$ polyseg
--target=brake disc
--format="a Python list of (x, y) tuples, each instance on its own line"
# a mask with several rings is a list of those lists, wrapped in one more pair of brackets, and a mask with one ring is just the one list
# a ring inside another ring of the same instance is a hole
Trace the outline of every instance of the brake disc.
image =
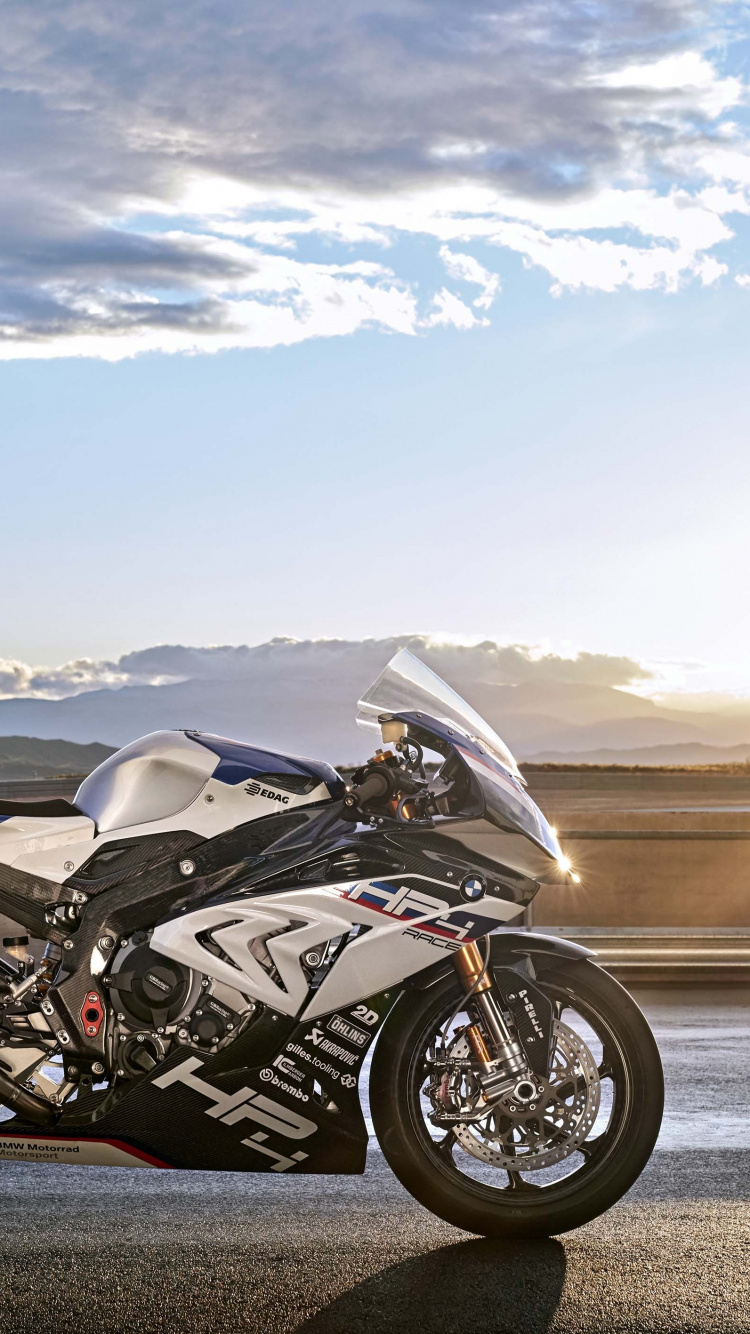
[[(549, 1079), (534, 1078), (535, 1092), (529, 1093), (530, 1080), (523, 1080), (494, 1104), (482, 1119), (456, 1123), (453, 1128), (457, 1141), (473, 1156), (499, 1168), (527, 1172), (550, 1167), (573, 1154), (590, 1133), (598, 1114), (600, 1102), (600, 1080), (596, 1062), (587, 1045), (574, 1030), (559, 1020), (553, 1020), (553, 1056)], [(466, 1039), (461, 1037), (451, 1050), (450, 1056), (461, 1060), (471, 1054)], [(515, 1090), (524, 1084), (522, 1099)]]

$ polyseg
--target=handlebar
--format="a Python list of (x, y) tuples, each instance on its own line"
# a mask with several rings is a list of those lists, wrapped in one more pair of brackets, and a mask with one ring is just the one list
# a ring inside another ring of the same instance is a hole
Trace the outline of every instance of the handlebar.
[(344, 799), (344, 804), (349, 807), (362, 806), (369, 801), (381, 798), (388, 794), (391, 786), (388, 775), (385, 771), (371, 771), (361, 785), (353, 787)]

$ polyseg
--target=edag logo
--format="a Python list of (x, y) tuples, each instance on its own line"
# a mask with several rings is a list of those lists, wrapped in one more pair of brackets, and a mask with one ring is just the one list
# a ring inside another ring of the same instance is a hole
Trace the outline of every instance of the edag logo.
[(258, 796), (285, 805), (289, 803), (289, 795), (279, 792), (275, 792), (267, 788), (263, 787), (257, 782), (249, 782), (245, 787), (245, 792), (250, 796)]

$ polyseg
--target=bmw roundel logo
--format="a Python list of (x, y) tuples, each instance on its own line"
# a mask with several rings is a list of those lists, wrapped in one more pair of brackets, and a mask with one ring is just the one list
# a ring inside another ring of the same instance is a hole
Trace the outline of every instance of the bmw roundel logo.
[(469, 876), (461, 883), (461, 892), (463, 897), (470, 901), (479, 899), (485, 893), (485, 882), (481, 877), (475, 876)]

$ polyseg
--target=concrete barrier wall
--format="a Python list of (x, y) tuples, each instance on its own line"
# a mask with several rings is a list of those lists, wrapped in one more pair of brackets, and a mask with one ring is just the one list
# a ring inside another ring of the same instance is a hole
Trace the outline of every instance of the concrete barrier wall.
[(750, 812), (702, 811), (680, 812), (643, 811), (590, 813), (566, 810), (553, 815), (563, 848), (581, 879), (580, 885), (542, 888), (534, 903), (534, 924), (639, 927), (750, 927)]

